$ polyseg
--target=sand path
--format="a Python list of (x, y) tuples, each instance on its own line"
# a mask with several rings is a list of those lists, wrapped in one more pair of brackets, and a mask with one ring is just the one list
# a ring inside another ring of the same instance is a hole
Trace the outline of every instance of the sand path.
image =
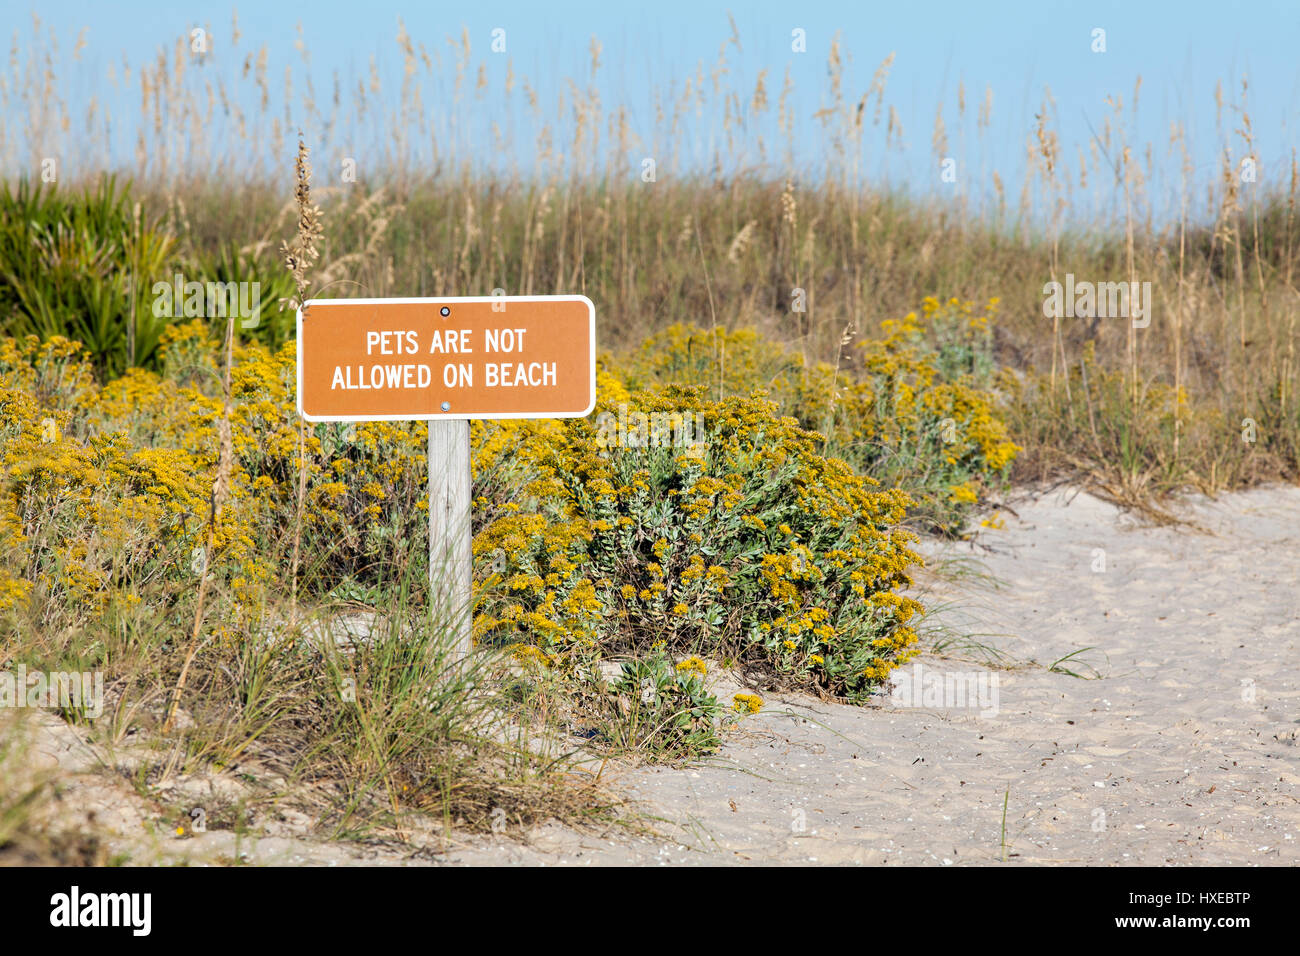
[[(1114, 507), (1087, 495), (1060, 491), (1013, 500), (1002, 530), (982, 529), (974, 542), (927, 546), (928, 557), (989, 575), (948, 577), (934, 584), (929, 600), (953, 603), (937, 619), (979, 637), (1017, 666), (990, 669), (970, 650), (959, 658), (926, 654), (920, 664), (932, 674), (997, 679), (997, 708), (953, 706), (921, 696), (916, 707), (885, 699), (876, 707), (839, 706), (804, 697), (772, 698), (707, 764), (686, 769), (642, 768), (616, 774), (616, 786), (657, 817), (668, 840), (589, 836), (550, 826), (532, 831), (526, 844), (479, 839), (447, 854), (447, 862), (735, 864), (754, 863), (982, 864), (997, 862), (1101, 864), (1295, 864), (1300, 850), (1300, 487), (1258, 490), (1193, 504), (1187, 513), (1210, 532), (1139, 526)], [(1092, 647), (1061, 665), (1091, 679), (1048, 670), (1059, 657)]]

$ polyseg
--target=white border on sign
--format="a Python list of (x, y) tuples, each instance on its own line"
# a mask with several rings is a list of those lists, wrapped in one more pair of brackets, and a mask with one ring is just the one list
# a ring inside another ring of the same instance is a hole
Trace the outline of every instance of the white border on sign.
[(303, 352), (301, 347), (303, 314), (301, 306), (297, 311), (296, 328), (296, 393), (297, 411), (302, 418), (310, 422), (416, 421), (457, 420), (487, 420), (565, 418), (584, 418), (590, 415), (596, 405), (596, 381), (595, 306), (586, 295), (532, 295), (526, 296), (347, 298), (343, 299), (312, 299), (303, 304), (309, 309), (339, 305), (492, 303), (502, 302), (575, 301), (586, 302), (589, 314), (589, 355), (591, 404), (583, 411), (476, 414), (470, 415), (451, 412), (440, 412), (424, 415), (358, 415), (316, 416), (305, 414), (302, 405)]

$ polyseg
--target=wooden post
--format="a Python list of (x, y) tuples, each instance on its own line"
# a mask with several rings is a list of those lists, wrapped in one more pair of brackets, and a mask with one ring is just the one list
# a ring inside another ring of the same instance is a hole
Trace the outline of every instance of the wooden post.
[(466, 420), (430, 420), (428, 445), (429, 457), (429, 495), (430, 571), (431, 594), (435, 625), (447, 627), (455, 633), (454, 656), (458, 661), (466, 659), (472, 648), (471, 626), (472, 560), (470, 439), (470, 423)]

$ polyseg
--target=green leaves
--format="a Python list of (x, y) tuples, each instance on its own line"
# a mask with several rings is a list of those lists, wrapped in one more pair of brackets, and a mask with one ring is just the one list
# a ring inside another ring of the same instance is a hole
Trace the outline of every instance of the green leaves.
[(105, 176), (95, 188), (69, 196), (20, 179), (14, 190), (0, 190), (0, 333), (17, 337), (35, 335), (43, 340), (58, 335), (81, 342), (100, 371), (112, 377), (131, 366), (151, 365), (165, 322), (152, 313), (152, 282), (162, 279), (176, 244), (173, 237), (152, 228), (128, 203), (126, 191), (119, 193), (114, 178)]
[[(159, 340), (168, 325), (199, 317), (212, 324), (218, 337), (224, 335), (230, 293), (241, 310), (255, 301), (260, 307), (255, 314), (238, 316), (240, 333), (276, 348), (294, 336), (294, 315), (281, 307), (295, 292), (292, 278), (270, 253), (260, 256), (229, 241), (212, 251), (182, 257), (175, 236), (147, 216), (112, 177), (107, 177), (80, 193), (64, 193), (22, 180), (0, 192), (0, 335), (19, 337), (34, 335), (44, 341), (59, 335), (83, 344), (100, 375), (110, 379), (133, 367), (157, 369)], [(199, 315), (187, 314), (187, 301), (204, 302)]]
[(625, 662), (618, 677), (610, 685), (610, 694), (615, 695), (610, 720), (602, 732), (607, 741), (623, 748), (636, 750), (648, 759), (680, 759), (696, 757), (714, 751), (720, 745), (719, 724), (723, 709), (714, 695), (706, 691), (703, 677), (698, 671), (677, 665), (661, 650), (647, 657)]
[(235, 284), (256, 283), (259, 291), (260, 314), (240, 322), (241, 334), (265, 343), (270, 349), (276, 349), (295, 336), (295, 312), (284, 306), (297, 294), (293, 278), (280, 262), (271, 257), (259, 256), (250, 249), (242, 249), (233, 242), (226, 242), (215, 252), (196, 255), (191, 270), (206, 281)]

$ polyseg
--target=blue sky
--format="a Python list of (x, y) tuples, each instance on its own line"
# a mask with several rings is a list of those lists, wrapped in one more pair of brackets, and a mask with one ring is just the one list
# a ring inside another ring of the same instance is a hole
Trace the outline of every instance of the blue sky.
[[(775, 105), (787, 67), (793, 82), (800, 165), (816, 169), (827, 145), (815, 136), (813, 114), (827, 102), (827, 52), (837, 31), (845, 53), (844, 96), (854, 102), (867, 90), (879, 63), (894, 52), (884, 99), (902, 122), (904, 146), (886, 152), (882, 125), (861, 164), (865, 178), (926, 194), (944, 190), (931, 142), (936, 110), (942, 103), (950, 150), (971, 170), (972, 194), (985, 189), (990, 171), (998, 170), (1013, 201), (1020, 187), (1027, 138), (1048, 86), (1055, 101), (1053, 117), (1067, 165), (1077, 165), (1077, 149), (1103, 128), (1107, 96), (1120, 95), (1128, 106), (1139, 74), (1142, 80), (1138, 116), (1126, 134), (1138, 153), (1151, 143), (1157, 172), (1150, 192), (1167, 198), (1177, 189), (1181, 160), (1167, 155), (1170, 124), (1176, 120), (1186, 128), (1197, 176), (1203, 183), (1217, 174), (1219, 141), (1215, 120), (1214, 84), (1222, 79), (1226, 100), (1236, 101), (1245, 74), (1262, 189), (1285, 181), (1296, 140), (1295, 120), (1300, 103), (1299, 4), (1260, 1), (1243, 8), (1199, 2), (816, 3), (604, 2), (461, 3), (315, 0), (308, 4), (267, 2), (236, 7), (226, 3), (41, 1), (41, 21), (58, 31), (62, 57), (69, 58), (77, 33), (85, 26), (86, 46), (76, 63), (57, 67), (71, 115), (79, 116), (93, 93), (117, 104), (114, 150), (129, 157), (135, 138), (130, 126), (139, 92), (111, 92), (103, 78), (110, 64), (147, 62), (195, 26), (210, 25), (220, 50), (236, 8), (243, 36), (238, 51), (217, 67), (232, 76), (248, 50), (267, 44), (272, 88), (279, 87), (286, 63), (303, 69), (293, 45), (301, 22), (317, 94), (330, 89), (336, 68), (354, 87), (376, 56), (386, 96), (395, 100), (403, 69), (394, 41), (399, 16), (413, 40), (440, 54), (444, 78), (453, 59), (447, 38), (467, 30), (472, 43), (471, 75), (483, 62), (492, 83), (459, 121), (465, 149), (481, 162), (502, 164), (487, 135), (492, 122), (518, 132), (509, 145), (510, 160), (526, 173), (533, 158), (533, 136), (521, 124), (520, 105), (507, 109), (500, 100), (506, 61), (535, 85), (544, 104), (551, 104), (572, 77), (582, 88), (588, 84), (588, 43), (594, 34), (604, 49), (595, 85), (605, 110), (622, 103), (645, 140), (636, 152), (654, 152), (652, 88), (679, 87), (702, 64), (706, 77), (731, 33), (727, 11), (735, 17), (741, 47), (728, 49), (728, 83), (746, 97), (760, 70), (768, 69), (769, 122), (752, 130), (775, 139)], [(721, 135), (721, 112), (697, 117), (680, 169), (706, 167)], [(31, 9), (10, 1), (0, 19), (6, 37), (18, 31), (20, 49), (31, 32)], [(978, 137), (975, 117), (988, 87), (993, 94), (992, 124)], [(364, 154), (374, 130), (357, 129), (338, 149)], [(494, 56), (489, 48), (495, 27), (506, 30), (507, 56)], [(792, 52), (791, 30), (806, 30), (807, 53)], [(959, 82), (966, 92), (965, 122), (958, 120), (956, 104)], [(1105, 53), (1091, 50), (1095, 28), (1105, 29)], [(1224, 125), (1236, 130), (1241, 119), (1225, 107)], [(424, 95), (431, 104), (447, 89), (431, 86)], [(1234, 139), (1234, 159), (1245, 148)]]

